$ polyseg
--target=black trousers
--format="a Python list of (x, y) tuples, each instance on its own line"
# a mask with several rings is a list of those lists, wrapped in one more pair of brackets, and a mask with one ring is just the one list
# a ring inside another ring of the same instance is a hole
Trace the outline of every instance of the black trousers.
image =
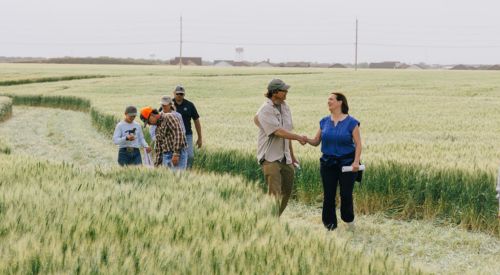
[(322, 157), (320, 164), (320, 172), (322, 180), (324, 192), (324, 198), (322, 216), (323, 223), (327, 229), (332, 230), (337, 227), (336, 205), (335, 201), (336, 197), (337, 186), (340, 185), (340, 196), (341, 208), (340, 206), (341, 217), (344, 222), (352, 222), (354, 219), (353, 196), (353, 191), (355, 180), (357, 176), (357, 172), (348, 172), (342, 173), (341, 168), (342, 166), (351, 164), (353, 160), (332, 160), (324, 161)]

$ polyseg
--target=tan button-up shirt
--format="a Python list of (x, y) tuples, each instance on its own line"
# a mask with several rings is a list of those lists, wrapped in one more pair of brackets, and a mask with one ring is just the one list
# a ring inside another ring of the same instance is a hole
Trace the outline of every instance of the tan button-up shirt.
[(289, 140), (278, 137), (272, 133), (281, 128), (289, 131), (293, 131), (292, 115), (289, 106), (284, 102), (280, 105), (282, 110), (277, 106), (268, 98), (262, 105), (256, 113), (259, 124), (257, 159), (259, 163), (264, 160), (271, 162), (282, 160), (285, 156), (287, 165), (292, 163), (292, 161), (289, 146)]

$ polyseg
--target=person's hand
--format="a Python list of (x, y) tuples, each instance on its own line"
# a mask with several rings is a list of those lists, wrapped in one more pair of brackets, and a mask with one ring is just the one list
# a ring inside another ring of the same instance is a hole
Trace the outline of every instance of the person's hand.
[(128, 136), (127, 134), (126, 140), (131, 141), (135, 140), (135, 136), (131, 134), (129, 134)]
[(198, 138), (196, 144), (198, 148), (201, 148), (202, 146), (202, 139), (200, 138)]
[(152, 151), (151, 147), (147, 147), (145, 148), (147, 153), (150, 153)]
[(301, 145), (305, 145), (308, 141), (308, 137), (306, 136), (301, 136), (299, 140), (299, 142)]
[(179, 164), (179, 160), (180, 158), (179, 154), (173, 154), (172, 159), (171, 161), (173, 166), (177, 166)]
[(352, 168), (352, 172), (356, 172), (359, 171), (359, 162), (356, 162), (356, 161), (351, 164), (351, 165), (353, 169)]

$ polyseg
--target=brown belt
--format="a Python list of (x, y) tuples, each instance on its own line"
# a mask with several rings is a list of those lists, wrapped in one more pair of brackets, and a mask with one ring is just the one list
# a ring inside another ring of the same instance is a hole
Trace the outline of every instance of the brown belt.
[(120, 148), (120, 149), (125, 151), (129, 153), (135, 152), (133, 151), (135, 150), (139, 150), (138, 148), (132, 147), (122, 147), (124, 148)]

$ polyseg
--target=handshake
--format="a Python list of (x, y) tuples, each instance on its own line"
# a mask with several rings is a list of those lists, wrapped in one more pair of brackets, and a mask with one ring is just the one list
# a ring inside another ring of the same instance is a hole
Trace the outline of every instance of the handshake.
[(297, 135), (296, 139), (300, 144), (301, 145), (311, 144), (311, 140), (306, 136)]
[(276, 131), (274, 133), (275, 136), (286, 139), (293, 140), (297, 140), (302, 145), (309, 144), (315, 146), (319, 145), (319, 139), (317, 138), (311, 139), (304, 135), (298, 135), (280, 128)]
[(298, 136), (297, 142), (298, 140), (301, 145), (307, 145), (305, 144), (309, 143), (309, 138), (306, 136)]

